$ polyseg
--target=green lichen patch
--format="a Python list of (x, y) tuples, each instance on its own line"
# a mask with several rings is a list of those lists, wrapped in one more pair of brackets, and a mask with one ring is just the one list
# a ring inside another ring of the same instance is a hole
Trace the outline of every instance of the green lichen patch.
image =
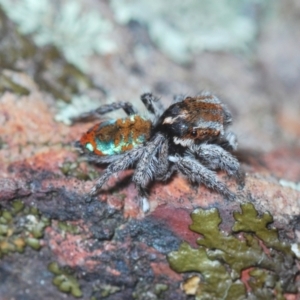
[(67, 222), (59, 221), (58, 220), (57, 226), (60, 231), (64, 234), (69, 233), (73, 235), (80, 234), (82, 231), (80, 227), (76, 225), (71, 222), (65, 221)]
[(160, 283), (159, 283), (155, 285), (154, 288), (154, 293), (159, 296), (160, 295), (167, 290), (168, 290), (168, 285)]
[[(283, 293), (297, 293), (297, 288), (295, 282), (295, 278), (299, 271), (296, 266), (296, 258), (291, 250), (291, 246), (282, 242), (278, 238), (277, 229), (267, 227), (273, 220), (272, 216), (268, 213), (259, 216), (253, 205), (249, 203), (241, 205), (241, 213), (234, 212), (235, 223), (230, 234), (223, 232), (218, 228), (222, 220), (217, 209), (197, 209), (190, 215), (193, 221), (190, 229), (202, 235), (197, 241), (199, 248), (193, 249), (188, 243), (183, 243), (178, 250), (169, 254), (168, 259), (171, 266), (176, 272), (196, 272), (201, 274), (201, 279), (195, 292), (196, 299), (252, 299), (253, 295), (257, 299), (284, 299)], [(249, 278), (246, 282), (242, 275), (247, 269)], [(251, 289), (247, 292), (246, 285)]]
[(178, 272), (185, 272), (192, 271), (201, 273), (205, 280), (205, 281), (199, 283), (197, 291), (198, 297), (197, 299), (209, 299), (213, 298), (220, 299), (226, 294), (228, 295), (228, 299), (242, 299), (245, 295), (245, 288), (241, 281), (239, 280), (234, 281), (221, 262), (214, 260), (210, 260), (204, 247), (200, 247), (199, 249), (194, 249), (186, 243), (183, 243), (180, 247), (178, 251), (170, 253), (168, 257), (171, 267)]
[(26, 88), (16, 82), (14, 82), (12, 78), (9, 77), (2, 73), (1, 75), (0, 73), (0, 94), (2, 94), (7, 91), (13, 92), (14, 94), (23, 95), (29, 95), (30, 93), (30, 91)]
[(12, 203), (11, 208), (5, 209), (0, 207), (0, 257), (1, 257), (12, 252), (23, 252), (26, 246), (28, 246), (35, 250), (39, 250), (41, 247), (40, 240), (43, 236), (45, 228), (50, 225), (50, 220), (41, 215), (39, 211), (34, 207), (25, 207), (22, 201), (17, 200)]
[[(142, 300), (143, 299), (156, 300), (161, 299), (165, 299), (165, 292), (169, 289), (168, 285), (162, 283), (152, 284), (146, 283), (141, 280), (136, 286), (132, 294), (132, 299)], [(109, 284), (105, 284), (101, 283), (103, 284), (98, 284), (94, 286), (93, 293), (92, 297), (89, 299), (93, 300), (100, 299), (104, 299), (116, 293), (122, 293), (123, 287), (113, 285)]]
[(77, 280), (72, 274), (72, 273), (69, 268), (65, 268), (59, 267), (59, 265), (55, 262), (53, 262), (48, 265), (48, 270), (55, 275), (55, 276), (52, 281), (53, 283), (61, 292), (68, 293), (72, 294), (73, 296), (78, 298), (82, 296), (82, 293), (79, 284)]
[(169, 289), (168, 285), (162, 283), (158, 283), (154, 285), (152, 284), (147, 283), (142, 280), (140, 280), (137, 284), (132, 294), (132, 298), (137, 300), (150, 299), (152, 300), (165, 299), (165, 292)]
[(234, 217), (236, 221), (232, 229), (234, 233), (241, 232), (246, 232), (254, 234), (261, 240), (265, 243), (268, 248), (273, 248), (280, 251), (284, 252), (286, 254), (291, 254), (291, 246), (280, 241), (279, 242), (277, 230), (274, 228), (268, 228), (268, 225), (273, 222), (273, 217), (268, 212), (264, 214), (260, 217), (254, 207), (250, 202), (241, 206), (242, 212), (234, 212)]
[(72, 162), (66, 161), (61, 165), (60, 169), (62, 173), (66, 176), (69, 176), (74, 177), (80, 180), (93, 180), (99, 176), (98, 172), (90, 165), (91, 164), (87, 165), (85, 163), (85, 168), (83, 168), (81, 163), (79, 162)]
[(91, 299), (91, 300), (95, 299), (102, 299), (107, 297), (111, 295), (121, 291), (122, 287), (109, 284), (99, 283), (101, 284), (95, 284), (93, 287), (93, 293)]

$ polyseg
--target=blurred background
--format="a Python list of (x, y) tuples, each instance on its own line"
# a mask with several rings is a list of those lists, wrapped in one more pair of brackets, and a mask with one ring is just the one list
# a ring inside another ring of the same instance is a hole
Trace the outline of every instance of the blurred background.
[[(204, 90), (211, 91), (227, 103), (234, 115), (233, 129), (238, 135), (240, 147), (244, 149), (268, 151), (283, 147), (295, 147), (300, 145), (300, 56), (299, 52), (300, 30), (300, 2), (296, 0), (228, 0), (224, 1), (212, 0), (161, 0), (0, 0), (0, 94), (8, 91), (20, 95), (30, 95), (31, 90), (19, 74), (25, 74), (33, 80), (53, 110), (56, 121), (69, 124), (70, 117), (103, 104), (120, 100), (134, 102), (136, 106), (146, 112), (139, 100), (139, 94), (150, 91), (158, 95), (167, 107), (175, 94), (193, 95)], [(115, 112), (119, 117), (123, 112)]]

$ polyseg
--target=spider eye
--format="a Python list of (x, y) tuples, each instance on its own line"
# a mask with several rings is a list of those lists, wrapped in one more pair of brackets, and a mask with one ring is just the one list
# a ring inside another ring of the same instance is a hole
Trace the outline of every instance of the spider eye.
[(197, 136), (197, 133), (196, 129), (193, 129), (192, 132), (192, 136)]

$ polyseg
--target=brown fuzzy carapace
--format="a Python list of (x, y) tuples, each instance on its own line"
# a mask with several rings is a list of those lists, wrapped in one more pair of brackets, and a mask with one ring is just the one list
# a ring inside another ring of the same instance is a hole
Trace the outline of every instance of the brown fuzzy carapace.
[(186, 107), (185, 108), (189, 113), (187, 116), (187, 122), (192, 124), (196, 124), (196, 126), (190, 129), (186, 134), (186, 138), (198, 139), (202, 139), (208, 136), (212, 136), (217, 137), (220, 133), (220, 126), (224, 127), (223, 126), (224, 118), (223, 111), (223, 107), (218, 103), (214, 103), (210, 102), (211, 97), (200, 96), (195, 98), (187, 97), (183, 102)]
[(186, 110), (190, 112), (190, 119), (192, 122), (197, 119), (200, 118), (204, 121), (208, 122), (212, 122), (223, 123), (223, 109), (220, 103), (209, 102), (212, 100), (212, 97), (203, 96), (199, 96), (194, 98), (190, 97), (187, 97), (183, 102), (184, 106), (186, 106), (185, 109)]
[(219, 100), (219, 99), (212, 95), (200, 95), (202, 96), (191, 97), (187, 97), (181, 102), (176, 103), (170, 106), (165, 112), (162, 117), (162, 125), (167, 130), (173, 134), (176, 140), (183, 143), (188, 140), (196, 140), (201, 141), (209, 139), (213, 139), (224, 133), (224, 127), (231, 122), (231, 116), (224, 105)]

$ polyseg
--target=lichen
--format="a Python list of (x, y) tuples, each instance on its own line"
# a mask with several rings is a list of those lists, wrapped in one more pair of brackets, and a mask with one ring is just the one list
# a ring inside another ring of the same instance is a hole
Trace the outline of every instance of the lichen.
[(178, 0), (157, 1), (137, 0), (111, 0), (111, 4), (114, 11), (116, 20), (122, 24), (134, 20), (146, 25), (150, 36), (156, 45), (167, 55), (176, 61), (182, 63), (189, 61), (194, 54), (204, 50), (222, 51), (231, 50), (245, 51), (254, 40), (258, 29), (258, 23), (255, 17), (255, 13), (258, 6), (262, 12), (264, 6), (270, 1), (253, 1), (245, 0), (241, 1), (195, 0), (182, 1)]
[(64, 221), (58, 221), (57, 226), (60, 231), (64, 234), (69, 233), (73, 235), (80, 234), (82, 231), (79, 226), (77, 226), (68, 221), (62, 222)]
[(91, 300), (96, 299), (94, 300), (105, 298), (122, 290), (122, 287), (109, 284), (99, 283), (101, 284), (94, 284), (93, 288), (93, 292), (91, 298)]
[(1, 73), (0, 76), (0, 94), (2, 94), (7, 91), (10, 91), (14, 93), (15, 94), (25, 96), (29, 95), (30, 91), (25, 87), (13, 81), (13, 79), (3, 73)]
[[(82, 113), (94, 110), (101, 106), (101, 102), (97, 99), (93, 99), (89, 97), (86, 95), (73, 95), (70, 103), (68, 103), (64, 101), (58, 101), (57, 104), (58, 113), (54, 116), (56, 121), (65, 123), (67, 125), (71, 125), (72, 123), (71, 118), (76, 117)], [(113, 102), (113, 98), (112, 101), (110, 102)]]
[(101, 16), (99, 12), (86, 9), (83, 1), (79, 0), (56, 1), (42, 0), (15, 0), (13, 6), (11, 0), (0, 0), (0, 3), (10, 18), (18, 24), (20, 31), (24, 34), (32, 34), (35, 42), (39, 46), (50, 45), (54, 45), (63, 52), (68, 61), (83, 70), (86, 68), (86, 58), (94, 53), (103, 54), (110, 53), (115, 49), (115, 45), (111, 38), (112, 24)]
[(140, 280), (135, 287), (134, 291), (132, 294), (132, 298), (137, 300), (150, 299), (152, 300), (165, 299), (164, 292), (168, 290), (168, 285), (160, 283), (154, 285), (152, 284), (147, 283), (142, 280)]
[(53, 262), (48, 265), (48, 270), (55, 275), (55, 276), (52, 281), (53, 283), (61, 292), (68, 293), (72, 294), (73, 296), (78, 298), (83, 296), (79, 285), (79, 284), (77, 280), (72, 274), (72, 273), (69, 268), (65, 267), (65, 268), (59, 266), (56, 262)]
[(60, 167), (61, 172), (66, 176), (74, 177), (80, 180), (92, 180), (96, 179), (99, 175), (99, 173), (95, 170), (93, 166), (89, 164), (85, 164), (86, 169), (81, 168), (81, 165), (79, 161), (74, 162), (64, 161)]
[[(87, 97), (89, 100), (88, 104), (93, 102), (97, 104), (98, 99), (108, 92), (103, 87), (95, 83), (80, 69), (73, 64), (67, 61), (57, 46), (50, 44), (46, 46), (40, 46), (36, 45), (31, 36), (20, 33), (17, 27), (7, 16), (2, 8), (5, 6), (7, 12), (26, 5), (21, 0), (19, 5), (11, 5), (11, 2), (6, 0), (0, 0), (0, 34), (1, 38), (0, 49), (0, 69), (5, 71), (0, 79), (0, 92), (8, 91), (20, 95), (27, 95), (30, 91), (19, 83), (13, 80), (14, 74), (25, 73), (32, 77), (34, 81), (38, 86), (40, 90), (50, 95), (59, 103), (65, 102), (70, 103), (74, 101), (83, 107)], [(61, 108), (57, 107), (60, 111), (57, 118), (70, 123), (68, 116), (63, 116), (67, 113), (64, 112), (65, 106)], [(83, 94), (85, 95), (92, 90), (93, 94), (90, 100), (87, 96), (79, 96)], [(23, 14), (26, 20), (30, 21), (27, 12)], [(31, 1), (37, 4), (40, 1)], [(50, 1), (48, 5), (54, 5)], [(78, 49), (74, 45), (73, 50)], [(6, 75), (11, 72), (12, 76)], [(4, 2), (9, 4), (4, 6)]]
[(297, 191), (300, 191), (300, 182), (296, 182), (290, 181), (284, 179), (281, 179), (280, 178), (279, 183), (281, 186), (290, 188)]
[[(235, 220), (231, 233), (226, 234), (219, 229), (221, 219), (217, 209), (196, 209), (191, 216), (193, 221), (190, 229), (202, 235), (197, 241), (199, 248), (193, 249), (188, 243), (183, 243), (178, 250), (169, 254), (168, 259), (171, 266), (176, 272), (196, 272), (201, 274), (201, 279), (194, 290), (196, 299), (252, 299), (253, 295), (257, 299), (284, 299), (284, 293), (297, 293), (297, 288), (295, 282), (295, 278), (299, 271), (296, 266), (296, 258), (289, 244), (279, 241), (277, 230), (273, 228), (268, 228), (269, 224), (273, 222), (273, 218), (268, 212), (259, 216), (253, 205), (249, 203), (241, 205), (241, 212), (234, 212), (233, 216)], [(192, 279), (188, 279), (183, 285), (183, 289), (193, 290), (187, 283)], [(247, 273), (249, 277), (246, 281), (242, 273)]]
[(32, 207), (24, 206), (23, 202), (19, 200), (15, 200), (9, 209), (0, 208), (0, 258), (3, 256), (12, 252), (23, 252), (27, 246), (28, 246), (35, 250), (39, 250), (41, 247), (40, 240), (43, 236), (45, 228), (50, 225), (50, 221), (46, 217), (42, 216), (36, 208)]

